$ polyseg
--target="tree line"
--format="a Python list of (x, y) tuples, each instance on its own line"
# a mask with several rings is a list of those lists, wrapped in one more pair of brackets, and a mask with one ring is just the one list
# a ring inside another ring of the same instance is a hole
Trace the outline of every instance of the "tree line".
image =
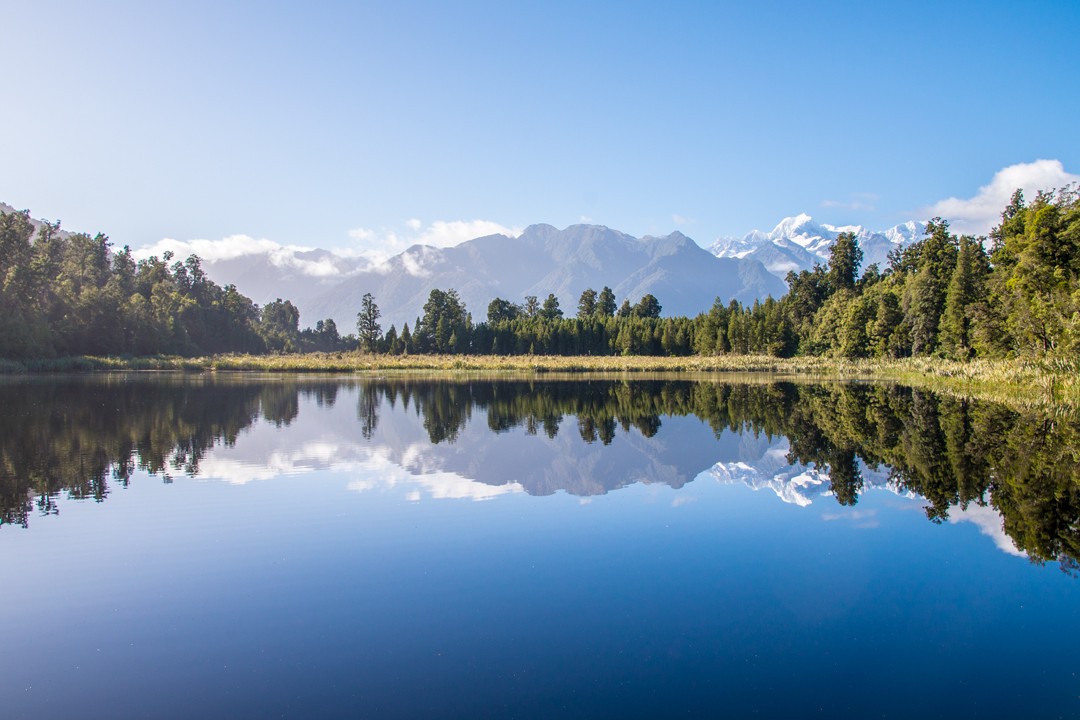
[[(710, 309), (694, 317), (662, 317), (660, 300), (648, 294), (633, 306), (627, 299), (617, 306), (611, 288), (583, 290), (574, 316), (567, 317), (553, 293), (542, 302), (532, 295), (521, 304), (497, 297), (488, 304), (486, 319), (475, 323), (455, 290), (432, 290), (421, 315), (398, 331), (393, 325), (383, 336), (378, 325), (370, 326), (366, 348), (384, 353), (607, 355), (671, 355), (766, 354), (782, 357), (814, 355), (856, 358), (897, 358), (911, 356), (939, 356), (962, 360), (977, 357), (1076, 357), (1080, 344), (1080, 195), (1073, 185), (1057, 192), (1040, 192), (1029, 204), (1017, 190), (989, 237), (957, 236), (940, 217), (929, 222), (925, 238), (891, 253), (884, 269), (875, 264), (861, 270), (863, 254), (854, 233), (843, 233), (835, 240), (828, 263), (786, 276), (789, 292), (780, 299), (769, 297), (750, 305), (718, 298)], [(370, 293), (364, 300), (378, 312)]]
[(989, 237), (956, 236), (940, 217), (930, 221), (925, 238), (890, 254), (886, 266), (861, 267), (863, 254), (853, 233), (839, 235), (827, 263), (787, 276), (788, 293), (747, 304), (717, 298), (712, 307), (694, 317), (661, 317), (662, 303), (652, 295), (618, 304), (611, 288), (583, 290), (573, 316), (565, 313), (556, 295), (526, 297), (523, 304), (499, 297), (490, 301), (485, 318), (476, 322), (455, 289), (433, 289), (414, 323), (382, 330), (380, 310), (371, 292), (364, 295), (357, 316), (356, 334), (342, 335), (332, 319), (319, 320), (313, 328), (299, 330), (299, 311), (290, 301), (278, 299), (261, 308), (231, 285), (219, 286), (207, 277), (197, 256), (175, 261), (170, 253), (135, 262), (128, 247), (114, 253), (106, 235), (61, 234), (58, 224), (45, 223), (35, 235), (27, 212), (0, 215), (0, 357), (18, 358), (89, 354), (207, 354), (362, 350), (381, 353), (607, 355), (690, 355), (753, 354), (888, 358), (934, 355), (958, 359), (981, 357), (1075, 357), (1080, 346), (1080, 195), (1074, 185), (1057, 192), (1040, 192), (1029, 204), (1017, 190)]
[(107, 236), (62, 233), (58, 223), (43, 223), (36, 234), (27, 211), (0, 214), (0, 358), (34, 358), (81, 355), (137, 355), (174, 354), (190, 356), (228, 352), (258, 353), (348, 349), (356, 345), (355, 338), (340, 335), (333, 320), (319, 321), (314, 329), (299, 330), (299, 311), (290, 301), (278, 299), (260, 308), (233, 285), (219, 286), (208, 278), (197, 255), (181, 261), (168, 252), (136, 262), (128, 246), (116, 253)]

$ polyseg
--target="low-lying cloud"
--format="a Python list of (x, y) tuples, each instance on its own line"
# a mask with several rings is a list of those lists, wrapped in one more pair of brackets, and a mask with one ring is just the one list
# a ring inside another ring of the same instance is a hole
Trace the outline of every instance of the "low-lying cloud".
[(941, 217), (949, 221), (952, 231), (963, 234), (986, 235), (995, 226), (1000, 223), (1001, 213), (1017, 189), (1023, 190), (1028, 201), (1038, 192), (1059, 189), (1071, 184), (1080, 182), (1080, 176), (1065, 171), (1062, 162), (1058, 160), (1037, 160), (1030, 163), (1022, 163), (1009, 166), (997, 172), (988, 184), (979, 188), (978, 192), (971, 198), (963, 199), (952, 197), (937, 202), (922, 211), (922, 217)]
[(475, 238), (498, 234), (515, 237), (521, 234), (522, 228), (510, 228), (490, 220), (452, 221), (435, 221), (425, 227), (420, 219), (413, 218), (405, 222), (406, 230), (358, 228), (350, 230), (348, 234), (356, 243), (355, 253), (378, 264), (416, 244), (440, 248), (451, 247)]
[[(340, 278), (355, 272), (381, 269), (389, 259), (416, 244), (439, 248), (450, 247), (478, 237), (499, 234), (515, 237), (521, 233), (521, 228), (510, 228), (489, 220), (455, 221), (435, 221), (426, 226), (417, 218), (404, 221), (402, 230), (358, 228), (347, 231), (353, 246), (316, 252), (316, 248), (298, 245), (284, 245), (268, 239), (239, 234), (215, 240), (205, 239), (183, 240), (166, 238), (132, 252), (138, 260), (171, 252), (177, 260), (195, 254), (208, 263), (218, 263), (246, 257), (265, 257), (271, 264), (317, 279)], [(406, 270), (415, 274), (423, 274), (418, 258), (406, 259)]]

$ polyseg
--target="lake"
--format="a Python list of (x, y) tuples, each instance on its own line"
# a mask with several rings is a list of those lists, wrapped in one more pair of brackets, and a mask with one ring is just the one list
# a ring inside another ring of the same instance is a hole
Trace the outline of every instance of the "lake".
[(6, 573), (1, 620), (0, 693), (5, 718), (526, 717), (1072, 717), (1080, 715), (1080, 420), (1067, 414), (1040, 415), (888, 385), (634, 378), (280, 377), (146, 374), (0, 380), (0, 562)]

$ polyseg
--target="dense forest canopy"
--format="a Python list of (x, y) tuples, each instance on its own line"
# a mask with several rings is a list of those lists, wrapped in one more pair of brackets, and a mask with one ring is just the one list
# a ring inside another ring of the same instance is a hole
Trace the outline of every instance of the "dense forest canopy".
[(611, 288), (585, 288), (571, 317), (553, 293), (543, 300), (531, 295), (521, 304), (500, 297), (490, 301), (485, 319), (476, 322), (454, 289), (433, 289), (414, 324), (382, 331), (376, 299), (368, 292), (357, 312), (357, 335), (342, 336), (333, 320), (319, 320), (313, 329), (299, 330), (299, 311), (290, 301), (279, 299), (260, 308), (231, 285), (220, 287), (206, 276), (196, 255), (176, 262), (169, 253), (136, 262), (128, 248), (115, 253), (105, 235), (61, 234), (58, 224), (44, 223), (35, 234), (27, 211), (0, 215), (0, 357), (27, 358), (87, 354), (197, 354), (362, 350), (370, 352), (451, 354), (662, 355), (768, 354), (890, 358), (933, 355), (958, 359), (978, 357), (1075, 357), (1080, 347), (1080, 196), (1076, 186), (1039, 194), (1029, 202), (1017, 190), (988, 238), (955, 235), (940, 217), (929, 222), (926, 238), (891, 253), (887, 267), (861, 267), (863, 254), (854, 235), (842, 233), (833, 246), (828, 264), (787, 276), (788, 294), (747, 305), (718, 298), (713, 307), (695, 317), (661, 317), (661, 300), (647, 294), (634, 305), (626, 298), (618, 306)]

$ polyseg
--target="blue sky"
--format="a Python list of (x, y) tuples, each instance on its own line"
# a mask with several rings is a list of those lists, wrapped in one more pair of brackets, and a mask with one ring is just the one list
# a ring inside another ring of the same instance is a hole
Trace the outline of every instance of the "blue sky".
[(107, 232), (118, 245), (145, 246), (167, 237), (185, 240), (246, 236), (283, 244), (362, 249), (391, 248), (424, 236), (437, 243), (478, 230), (593, 221), (637, 235), (683, 231), (701, 243), (773, 225), (785, 216), (805, 212), (824, 222), (884, 228), (943, 207), (962, 215), (1003, 168), (1015, 168), (997, 183), (1068, 181), (1080, 170), (1080, 144), (1077, 140), (1080, 2), (846, 3), (431, 2), (357, 3), (37, 2), (7, 3), (1, 57), (5, 101), (1, 119), (0, 200), (76, 230)]

